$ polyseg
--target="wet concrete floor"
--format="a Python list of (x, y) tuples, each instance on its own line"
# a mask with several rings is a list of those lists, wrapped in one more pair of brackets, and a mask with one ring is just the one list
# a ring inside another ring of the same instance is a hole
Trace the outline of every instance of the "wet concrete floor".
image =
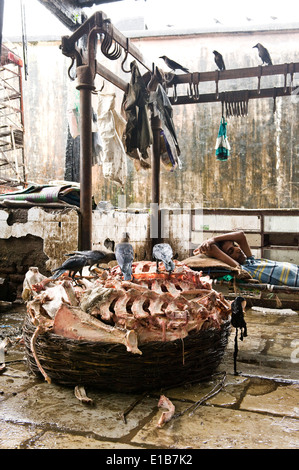
[[(75, 397), (74, 389), (47, 383), (29, 373), (26, 366), (23, 344), (19, 341), (25, 310), (25, 306), (16, 306), (0, 314), (0, 343), (5, 337), (10, 340), (4, 355), (6, 369), (0, 372), (0, 449), (109, 449), (113, 456), (125, 449), (133, 454), (135, 450), (149, 449), (157, 455), (157, 450), (181, 449), (181, 453), (193, 449), (299, 449), (299, 311), (258, 310), (252, 309), (246, 311), (248, 336), (238, 343), (239, 349), (237, 365), (238, 375), (234, 375), (233, 357), (235, 328), (231, 333), (224, 359), (217, 374), (209, 382), (174, 388), (164, 393), (174, 404), (177, 416), (160, 428), (157, 424), (163, 410), (157, 406), (160, 395), (159, 391), (141, 396), (86, 389), (87, 396), (93, 400), (92, 405), (84, 404)], [(128, 414), (125, 421), (122, 415), (139, 397), (139, 402)]]

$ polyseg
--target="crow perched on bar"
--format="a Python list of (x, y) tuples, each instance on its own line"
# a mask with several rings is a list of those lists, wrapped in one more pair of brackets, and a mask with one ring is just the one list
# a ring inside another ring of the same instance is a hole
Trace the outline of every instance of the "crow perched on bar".
[(98, 266), (103, 263), (107, 264), (111, 261), (116, 259), (115, 253), (102, 250), (87, 250), (83, 251), (75, 251), (71, 253), (65, 254), (65, 256), (73, 256), (75, 255), (82, 256), (86, 257), (88, 266), (92, 266), (96, 264), (98, 268)]
[(132, 265), (134, 258), (134, 253), (133, 246), (129, 242), (129, 235), (127, 232), (123, 232), (121, 242), (116, 245), (115, 249), (115, 253), (116, 259), (120, 267), (125, 281), (132, 281)]
[(176, 62), (170, 59), (166, 56), (164, 55), (165, 56), (161, 56), (158, 58), (162, 58), (167, 66), (172, 70), (174, 71), (177, 70), (181, 70), (187, 73), (189, 73), (189, 70), (186, 68), (185, 68)]
[(257, 48), (258, 50), (259, 57), (262, 59), (263, 64), (265, 63), (268, 65), (273, 65), (272, 62), (270, 55), (268, 51), (262, 44), (258, 43), (252, 48)]
[(213, 51), (214, 55), (214, 59), (216, 64), (220, 71), (223, 70), (225, 70), (225, 66), (223, 58), (221, 54), (215, 50)]
[(172, 262), (173, 253), (172, 249), (170, 245), (166, 243), (161, 243), (163, 244), (156, 244), (153, 248), (153, 256), (156, 260), (156, 272), (159, 273), (159, 261), (162, 261), (165, 267), (166, 271), (170, 274), (174, 271), (175, 267), (175, 265), (173, 261)]
[(63, 263), (61, 266), (53, 270), (54, 274), (52, 275), (52, 279), (56, 279), (61, 276), (64, 272), (69, 271), (69, 275), (74, 279), (76, 273), (79, 271), (82, 277), (82, 273), (83, 267), (87, 265), (88, 263), (87, 257), (80, 255), (74, 255), (76, 256), (72, 256), (65, 261)]

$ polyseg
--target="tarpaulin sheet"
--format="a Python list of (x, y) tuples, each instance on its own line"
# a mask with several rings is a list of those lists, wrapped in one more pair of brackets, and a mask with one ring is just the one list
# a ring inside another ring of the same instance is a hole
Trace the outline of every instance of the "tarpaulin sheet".
[(57, 202), (63, 202), (80, 207), (80, 188), (69, 185), (62, 186), (42, 185), (38, 186), (32, 185), (25, 189), (15, 192), (11, 192), (4, 194), (0, 194), (0, 202), (5, 200), (16, 201), (25, 201), (33, 203), (43, 204)]

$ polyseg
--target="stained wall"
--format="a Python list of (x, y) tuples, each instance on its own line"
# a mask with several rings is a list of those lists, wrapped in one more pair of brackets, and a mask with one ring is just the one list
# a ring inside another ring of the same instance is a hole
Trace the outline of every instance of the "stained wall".
[[(231, 147), (231, 155), (227, 162), (216, 161), (214, 148), (221, 118), (221, 103), (173, 106), (173, 115), (181, 151), (182, 168), (170, 173), (161, 165), (161, 204), (182, 207), (184, 203), (202, 207), (290, 208), (299, 206), (299, 138), (298, 101), (295, 97), (276, 98), (276, 112), (273, 114), (273, 99), (250, 100), (248, 117), (229, 118), (227, 126), (228, 137)], [(67, 114), (71, 85), (66, 73), (71, 61), (64, 57), (59, 48), (60, 41), (44, 42), (28, 42), (29, 77), (24, 83), (24, 94), (26, 155), (30, 181), (41, 183), (64, 179), (65, 154), (67, 131)], [(260, 41), (269, 49), (274, 64), (299, 61), (298, 41), (299, 28), (290, 30), (228, 31), (219, 32), (205, 31), (189, 34), (180, 31), (175, 35), (150, 37), (148, 32), (143, 32), (143, 36), (131, 33), (132, 40), (148, 60), (167, 70), (160, 56), (165, 54), (188, 67), (192, 71), (202, 72), (216, 69), (212, 52), (215, 48), (222, 53), (227, 68), (251, 67), (262, 64), (253, 45)], [(121, 187), (103, 177), (101, 167), (93, 167), (93, 191), (96, 201), (109, 200), (117, 206), (119, 195), (126, 196), (126, 204), (148, 206), (151, 201), (151, 170), (137, 170), (133, 161), (127, 158), (127, 180), (125, 186)], [(257, 88), (257, 79), (242, 79), (232, 83), (219, 82), (219, 90)], [(101, 62), (129, 82), (130, 76), (120, 71), (120, 61), (110, 61), (101, 55)], [(279, 80), (263, 77), (261, 81), (261, 87), (283, 86), (283, 75)], [(103, 92), (116, 92), (118, 107), (124, 95), (106, 82)], [(199, 87), (201, 93), (215, 91), (214, 83)], [(187, 87), (183, 85), (177, 89), (179, 94), (187, 93)], [(294, 84), (299, 84), (299, 77), (294, 75)], [(98, 79), (98, 86), (103, 85), (103, 79)]]

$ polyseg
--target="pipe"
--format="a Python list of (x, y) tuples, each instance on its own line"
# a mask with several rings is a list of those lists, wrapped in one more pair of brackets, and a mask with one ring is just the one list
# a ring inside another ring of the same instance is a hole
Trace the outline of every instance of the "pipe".
[(156, 244), (161, 242), (161, 212), (159, 207), (160, 203), (160, 143), (161, 121), (157, 116), (151, 116), (151, 124), (153, 136), (152, 155), (152, 202), (154, 209), (151, 216), (151, 227), (155, 229), (152, 231), (152, 247)]
[(89, 66), (84, 65), (77, 68), (78, 83), (77, 87), (80, 91), (80, 213), (79, 242), (80, 250), (90, 250), (92, 247), (92, 113), (91, 92), (95, 89), (93, 75)]

